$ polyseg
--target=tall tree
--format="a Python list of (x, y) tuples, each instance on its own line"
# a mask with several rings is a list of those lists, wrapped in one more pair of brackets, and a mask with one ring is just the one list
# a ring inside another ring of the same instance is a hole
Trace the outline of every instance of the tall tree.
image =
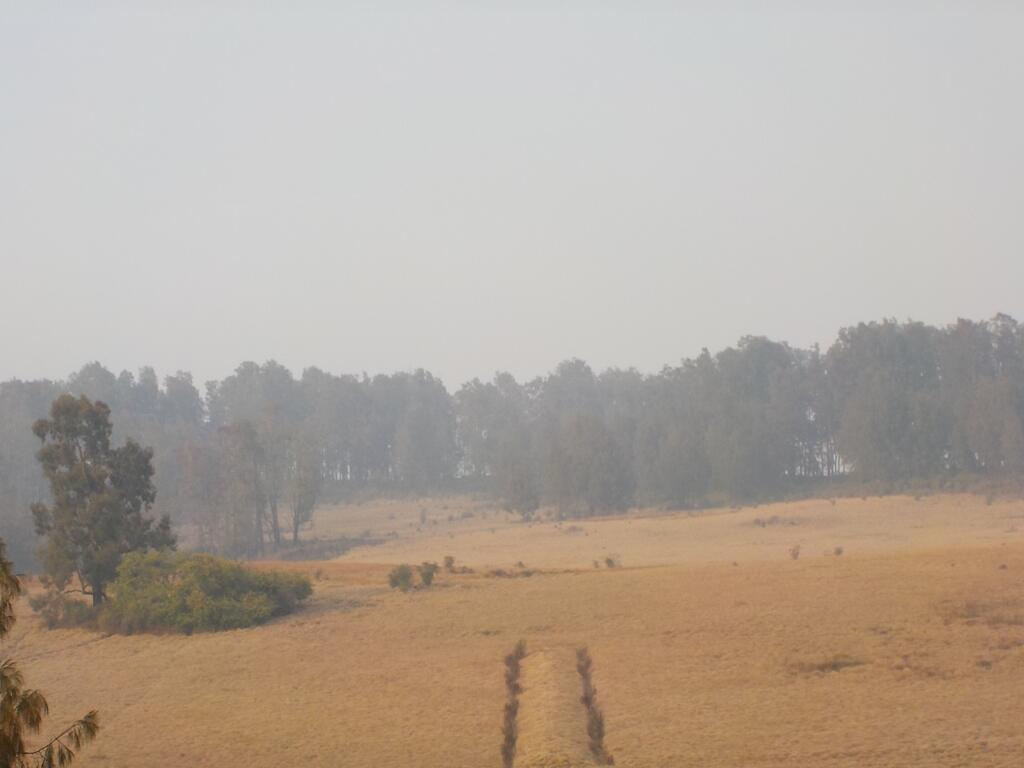
[(268, 508), (268, 518), (272, 545), (276, 549), (281, 543), (280, 505), (286, 491), (288, 443), (305, 410), (298, 386), (289, 370), (272, 360), (261, 366), (251, 362), (242, 363), (233, 375), (209, 388), (208, 404), (212, 423), (218, 427), (235, 427), (246, 423), (252, 426), (261, 456), (259, 467), (262, 496)]
[(52, 403), (50, 418), (38, 420), (32, 429), (43, 444), (37, 455), (52, 494), (52, 504), (34, 503), (32, 509), (37, 532), (46, 538), (41, 553), (43, 564), (57, 589), (64, 590), (76, 577), (82, 590), (98, 605), (104, 601), (106, 585), (113, 580), (122, 557), (128, 552), (172, 548), (175, 542), (167, 516), (156, 522), (146, 515), (154, 501), (152, 451), (129, 439), (121, 448), (112, 448), (110, 442), (112, 428), (109, 409), (104, 403), (63, 395)]
[(286, 483), (291, 510), (292, 543), (297, 543), (301, 526), (311, 523), (323, 482), (323, 467), (322, 450), (312, 429), (308, 429), (300, 432), (290, 441)]
[(0, 528), (6, 538), (9, 555), (19, 569), (27, 570), (38, 566), (34, 553), (37, 543), (31, 517), (25, 511), (32, 503), (43, 500), (48, 495), (47, 484), (34, 455), (38, 444), (31, 431), (34, 421), (46, 412), (53, 400), (61, 393), (57, 384), (49, 381), (22, 382), (10, 381), (0, 384)]

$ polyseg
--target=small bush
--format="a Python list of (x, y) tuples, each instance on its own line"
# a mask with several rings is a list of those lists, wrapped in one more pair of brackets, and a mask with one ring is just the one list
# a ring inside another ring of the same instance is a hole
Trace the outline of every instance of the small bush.
[(796, 560), (799, 558), (801, 551), (801, 547), (798, 543), (789, 549), (789, 555), (791, 559)]
[(402, 564), (392, 569), (388, 576), (389, 585), (393, 588), (397, 588), (403, 591), (407, 591), (411, 588), (412, 584), (413, 573), (411, 567), (405, 564)]
[(96, 618), (96, 612), (93, 606), (50, 587), (43, 593), (30, 599), (30, 605), (40, 616), (46, 627), (50, 629), (59, 628), (87, 626), (93, 624)]
[(101, 612), (100, 623), (107, 630), (126, 633), (145, 631), (174, 631), (187, 633), (249, 627), (291, 612), (313, 592), (307, 576), (295, 573), (254, 571), (235, 562), (207, 555), (153, 552), (146, 554), (136, 553), (126, 556), (112, 585), (112, 598)]
[(845, 549), (841, 546), (836, 546), (834, 549), (833, 553), (835, 556), (839, 556), (843, 555)]
[(447, 554), (444, 558), (443, 562), (445, 570), (450, 573), (454, 572), (455, 568), (455, 557)]
[(429, 587), (432, 583), (434, 576), (439, 569), (439, 567), (436, 563), (424, 562), (419, 566), (417, 568), (421, 582), (424, 587)]

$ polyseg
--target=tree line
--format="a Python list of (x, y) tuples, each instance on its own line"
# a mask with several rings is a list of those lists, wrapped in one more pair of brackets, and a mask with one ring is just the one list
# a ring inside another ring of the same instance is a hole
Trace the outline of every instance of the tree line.
[(714, 355), (707, 351), (650, 375), (624, 368), (595, 372), (582, 360), (567, 360), (547, 375), (522, 383), (506, 372), (449, 392), (440, 380), (424, 370), (386, 375), (334, 375), (312, 367), (297, 377), (278, 363), (244, 363), (226, 379), (208, 383), (201, 394), (188, 372), (167, 376), (161, 384), (152, 368), (116, 375), (94, 362), (63, 381), (11, 381), (0, 384), (0, 520), (15, 559), (26, 562), (36, 545), (29, 505), (47, 502), (49, 491), (35, 456), (40, 446), (31, 428), (62, 392), (86, 396), (109, 406), (118, 441), (127, 438), (154, 449), (156, 511), (188, 529), (198, 548), (233, 556), (256, 556), (298, 537), (319, 503), (372, 494), (447, 492), (457, 488), (486, 492), (526, 517), (545, 504), (579, 516), (645, 505), (685, 508), (704, 504), (765, 499), (820, 489), (822, 483), (841, 479), (890, 487), (959, 475), (1016, 476), (1024, 470), (1024, 328), (1006, 314), (987, 321), (962, 320), (945, 327), (889, 320), (843, 328), (828, 350), (797, 348), (761, 337), (748, 337)]

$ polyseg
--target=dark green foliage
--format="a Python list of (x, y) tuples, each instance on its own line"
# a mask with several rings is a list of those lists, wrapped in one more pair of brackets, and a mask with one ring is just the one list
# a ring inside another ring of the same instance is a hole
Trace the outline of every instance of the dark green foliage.
[(583, 515), (624, 510), (630, 505), (633, 493), (631, 474), (627, 458), (609, 430), (597, 416), (579, 413), (560, 419), (550, 441), (544, 484), (546, 496), (560, 509), (570, 514)]
[(109, 409), (104, 403), (63, 395), (53, 402), (49, 418), (36, 421), (32, 431), (43, 442), (37, 456), (50, 487), (53, 504), (34, 503), (32, 509), (37, 532), (46, 538), (41, 553), (43, 564), (56, 589), (62, 590), (75, 580), (97, 605), (103, 602), (107, 585), (114, 577), (122, 557), (128, 552), (173, 548), (175, 540), (167, 517), (156, 523), (145, 514), (154, 502), (152, 451), (129, 439), (121, 449), (110, 446), (112, 428)]
[(168, 631), (188, 633), (243, 628), (263, 623), (272, 618), (290, 613), (313, 592), (309, 579), (301, 574), (285, 572), (258, 572), (231, 561), (203, 554), (190, 555), (157, 552), (145, 554), (138, 553), (126, 556), (112, 585), (112, 599), (99, 616), (101, 624), (112, 631), (127, 633), (153, 631)]
[(392, 588), (396, 588), (406, 592), (412, 587), (413, 571), (411, 567), (405, 564), (402, 564), (392, 569), (389, 574), (388, 578), (389, 584)]
[(95, 620), (99, 610), (90, 603), (86, 603), (74, 596), (55, 589), (50, 588), (31, 598), (29, 602), (33, 610), (37, 612), (46, 626), (51, 629), (58, 628), (91, 626)]
[[(84, 744), (94, 739), (99, 731), (97, 711), (91, 711), (40, 746), (30, 747), (26, 741), (39, 742), (34, 738), (41, 730), (42, 724), (49, 712), (47, 700), (40, 691), (26, 688), (23, 676), (11, 659), (0, 660), (0, 768), (27, 768), (31, 766), (50, 768), (71, 764)], [(21, 586), (6, 555), (5, 542), (0, 538), (0, 640), (8, 633), (14, 622), (13, 602), (21, 593)]]
[(424, 562), (416, 568), (420, 577), (421, 584), (425, 587), (431, 586), (433, 579), (440, 567), (435, 563), (429, 562)]

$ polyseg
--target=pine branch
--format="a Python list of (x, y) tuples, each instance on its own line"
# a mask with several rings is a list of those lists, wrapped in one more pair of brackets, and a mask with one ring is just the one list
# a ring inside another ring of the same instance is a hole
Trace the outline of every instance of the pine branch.
[[(40, 748), (35, 750), (21, 753), (18, 758), (23, 762), (34, 757), (38, 757), (42, 766), (49, 768), (55, 765), (66, 765), (74, 756), (74, 750), (80, 749), (82, 745), (94, 739), (99, 731), (98, 714), (94, 709), (71, 725)], [(64, 743), (65, 738), (69, 742), (70, 746)]]

